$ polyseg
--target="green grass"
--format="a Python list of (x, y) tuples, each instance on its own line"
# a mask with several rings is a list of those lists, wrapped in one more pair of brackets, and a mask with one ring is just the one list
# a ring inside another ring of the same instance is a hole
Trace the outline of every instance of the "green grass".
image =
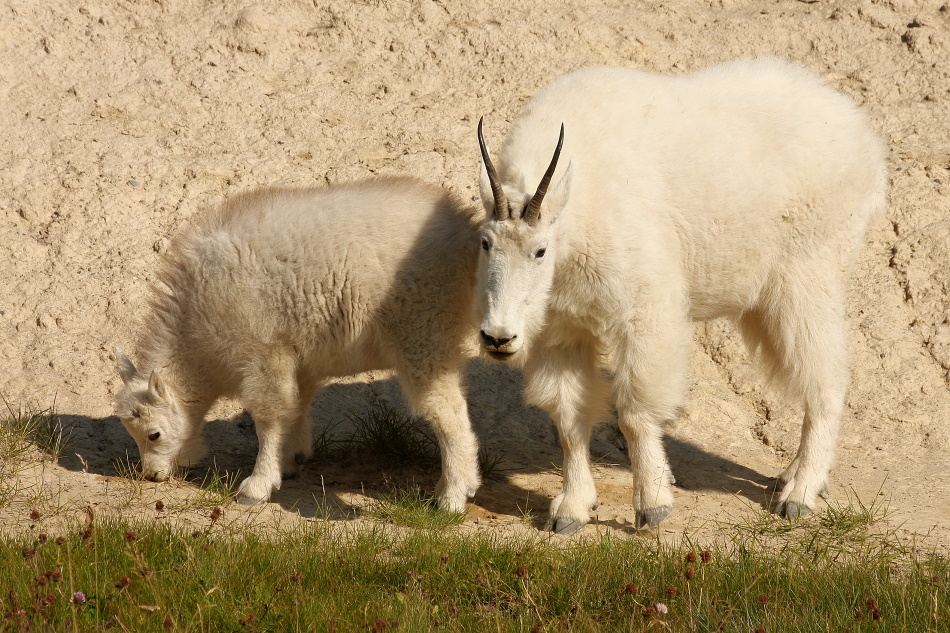
[(4, 398), (0, 397), (7, 412), (0, 420), (0, 462), (9, 463), (22, 459), (27, 451), (34, 447), (53, 460), (57, 460), (67, 448), (72, 435), (73, 430), (65, 426), (52, 407), (48, 409), (41, 409), (19, 406), (15, 408)]
[[(24, 509), (19, 537), (0, 540), (0, 631), (520, 631), (597, 631), (870, 632), (950, 633), (950, 562), (945, 555), (916, 550), (901, 542), (889, 526), (886, 506), (849, 499), (805, 520), (790, 523), (762, 510), (741, 524), (724, 526), (731, 537), (728, 543), (667, 546), (647, 535), (558, 538), (533, 530), (530, 537), (502, 537), (502, 529), (472, 530), (462, 525), (463, 515), (442, 512), (416, 487), (397, 487), (361, 513), (365, 522), (312, 520), (291, 528), (230, 523), (216, 506), (201, 524), (178, 531), (165, 520), (134, 521), (110, 515), (54, 532), (47, 507), (35, 512), (18, 486), (17, 465), (34, 458), (36, 444), (49, 456), (60, 446), (52, 413), (22, 412), (0, 430), (0, 507), (5, 489)], [(201, 482), (191, 509), (229, 504), (236, 480), (213, 469)], [(394, 432), (417, 440), (418, 423), (380, 409), (372, 434), (363, 429), (362, 449)], [(129, 504), (140, 498), (142, 482), (126, 461), (116, 467), (129, 476)], [(522, 522), (537, 523), (526, 508)]]
[[(868, 549), (867, 540), (877, 538), (856, 511), (839, 508), (834, 515), (798, 523), (796, 530), (783, 534), (784, 548), (766, 548), (740, 534), (738, 542), (702, 551), (696, 546), (670, 548), (644, 538), (598, 537), (581, 540), (500, 538), (489, 532), (466, 533), (458, 530), (396, 530), (377, 523), (358, 529), (339, 522), (316, 521), (282, 534), (232, 530), (220, 520), (185, 535), (160, 522), (134, 523), (109, 518), (89, 528), (0, 544), (0, 630), (98, 631), (108, 627), (125, 631), (430, 631), (763, 631), (950, 632), (950, 563), (945, 557), (888, 546)], [(83, 591), (86, 603), (70, 602), (76, 591)], [(835, 532), (849, 522), (855, 527)]]
[(186, 474), (186, 479), (197, 484), (198, 488), (196, 492), (180, 509), (209, 508), (228, 504), (234, 501), (239, 483), (243, 477), (239, 471), (230, 472), (220, 470), (215, 463), (210, 470), (198, 473), (201, 477), (200, 482)]
[(437, 501), (424, 495), (418, 487), (397, 487), (391, 491), (362, 512), (363, 515), (401, 526), (425, 529), (442, 529), (461, 524), (464, 519), (464, 513), (443, 511), (437, 507)]

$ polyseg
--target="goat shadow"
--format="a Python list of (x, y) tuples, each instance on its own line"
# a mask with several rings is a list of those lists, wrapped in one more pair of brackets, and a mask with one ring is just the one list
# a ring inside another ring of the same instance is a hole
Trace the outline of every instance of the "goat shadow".
[[(512, 475), (536, 473), (559, 468), (562, 456), (555, 426), (543, 411), (523, 404), (521, 373), (503, 365), (472, 360), (468, 367), (468, 397), (470, 418), (488, 459), (499, 461), (476, 496), (476, 503), (486, 514), (545, 516), (550, 499), (544, 492), (519, 486)], [(343, 499), (352, 492), (380, 499), (394, 489), (416, 486), (431, 494), (441, 472), (438, 463), (414, 463), (394, 464), (344, 447), (307, 462), (297, 478), (285, 480), (271, 501), (304, 517), (351, 518), (359, 512)], [(669, 434), (663, 439), (678, 489), (694, 491), (727, 491), (767, 508), (770, 477)], [(70, 443), (58, 463), (66, 469), (108, 476), (119, 476), (125, 464), (134, 464), (139, 459), (135, 443), (115, 416), (100, 419), (61, 413), (58, 417), (71, 435)], [(397, 380), (390, 378), (365, 382), (339, 382), (325, 387), (310, 406), (315, 435), (338, 440), (353, 436), (354, 420), (367, 415), (376, 407), (388, 406), (405, 414), (406, 408)], [(257, 453), (257, 439), (252, 418), (245, 412), (229, 420), (215, 419), (207, 422), (203, 433), (209, 449), (208, 459), (189, 470), (186, 478), (197, 486), (217, 475), (237, 482), (252, 471)], [(630, 470), (625, 443), (614, 416), (594, 429), (591, 446), (592, 460)]]

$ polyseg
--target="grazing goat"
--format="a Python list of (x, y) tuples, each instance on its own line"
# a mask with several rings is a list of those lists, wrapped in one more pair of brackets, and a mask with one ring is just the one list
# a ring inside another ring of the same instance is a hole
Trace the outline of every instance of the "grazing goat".
[(470, 345), (476, 328), (473, 305), (478, 252), (478, 214), (439, 188), (408, 179), (385, 179), (320, 189), (271, 188), (237, 196), (216, 212), (203, 217), (174, 240), (157, 276), (162, 288), (155, 291), (140, 343), (138, 368), (117, 348), (117, 365), (124, 385), (117, 397), (117, 414), (138, 445), (145, 477), (166, 480), (176, 468), (200, 460), (204, 448), (200, 438), (204, 415), (219, 396), (236, 396), (255, 420), (260, 447), (253, 473), (239, 485), (238, 500), (247, 504), (266, 501), (312, 452), (312, 432), (308, 412), (310, 403), (325, 379), (376, 369), (394, 368), (412, 411), (430, 420), (441, 449), (443, 472), (436, 491), (441, 508), (460, 512), (480, 484), (476, 438), (472, 430), (463, 393), (463, 351)]
[[(885, 208), (888, 177), (885, 146), (871, 128), (865, 113), (804, 69), (774, 58), (738, 60), (682, 77), (663, 77), (621, 68), (588, 68), (557, 78), (529, 102), (513, 124), (500, 153), (495, 171), (479, 125), (482, 166), (479, 186), (488, 217), (483, 227), (478, 286), (482, 349), (489, 357), (523, 365), (527, 400), (547, 411), (557, 425), (564, 454), (564, 488), (550, 506), (550, 527), (565, 534), (584, 526), (598, 500), (588, 458), (591, 425), (606, 414), (612, 396), (629, 449), (637, 527), (656, 526), (673, 511), (672, 476), (664, 453), (660, 423), (675, 416), (686, 392), (688, 355), (694, 321), (729, 317), (763, 361), (773, 381), (805, 404), (804, 426), (798, 453), (780, 477), (776, 511), (792, 519), (810, 513), (826, 490), (848, 382), (845, 317), (846, 282), (870, 221)], [(601, 358), (614, 377), (610, 386), (601, 375)], [(549, 159), (557, 126), (562, 130), (553, 159)]]

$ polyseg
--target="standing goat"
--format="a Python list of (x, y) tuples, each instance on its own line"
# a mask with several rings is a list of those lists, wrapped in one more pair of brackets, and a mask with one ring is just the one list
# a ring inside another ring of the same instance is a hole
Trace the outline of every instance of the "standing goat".
[(117, 365), (124, 384), (118, 396), (117, 414), (137, 443), (146, 478), (166, 480), (177, 466), (188, 466), (204, 454), (200, 435), (204, 415), (219, 396), (237, 396), (255, 420), (260, 449), (252, 474), (239, 485), (238, 500), (244, 503), (265, 502), (313, 451), (309, 404), (325, 379), (375, 369), (394, 368), (412, 411), (430, 420), (441, 449), (443, 472), (436, 491), (441, 507), (460, 512), (480, 484), (477, 461), (477, 441), (471, 429), (462, 384), (463, 350), (475, 329), (472, 318), (478, 243), (477, 216), (442, 189), (407, 179), (387, 179), (321, 189), (266, 189), (234, 198), (220, 210), (205, 217), (174, 240), (157, 277), (163, 288), (155, 291), (139, 348), (139, 368), (117, 349)]
[[(656, 526), (673, 511), (672, 476), (663, 450), (660, 423), (675, 416), (686, 392), (688, 355), (694, 321), (725, 317), (735, 321), (751, 349), (758, 352), (774, 382), (805, 404), (804, 426), (798, 453), (780, 477), (777, 511), (792, 519), (810, 513), (826, 490), (848, 382), (845, 313), (846, 282), (870, 221), (885, 208), (887, 182), (886, 149), (857, 106), (799, 66), (769, 58), (738, 60), (683, 77), (663, 77), (620, 68), (589, 68), (560, 77), (535, 96), (513, 124), (494, 169), (479, 126), (482, 165), (480, 187), (488, 217), (483, 229), (478, 291), (483, 352), (495, 359), (523, 365), (527, 400), (547, 411), (558, 427), (564, 455), (564, 490), (551, 502), (550, 526), (565, 534), (583, 527), (597, 502), (589, 459), (590, 427), (607, 413), (612, 388), (602, 378), (599, 359), (608, 359), (619, 424), (628, 444), (637, 527)], [(551, 140), (560, 125), (561, 135), (551, 161)], [(566, 168), (557, 161), (561, 152), (571, 158)]]

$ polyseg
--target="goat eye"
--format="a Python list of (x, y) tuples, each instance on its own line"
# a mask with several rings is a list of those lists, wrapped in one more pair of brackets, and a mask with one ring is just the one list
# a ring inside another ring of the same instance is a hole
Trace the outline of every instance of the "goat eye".
[(540, 248), (535, 254), (535, 258), (539, 259), (541, 258), (545, 255), (546, 249), (544, 248)]
[(158, 440), (160, 436), (160, 432), (154, 432), (147, 437), (151, 441), (156, 441)]
[(486, 238), (482, 238), (481, 243), (483, 250), (487, 251), (489, 250), (491, 246), (489, 240)]

